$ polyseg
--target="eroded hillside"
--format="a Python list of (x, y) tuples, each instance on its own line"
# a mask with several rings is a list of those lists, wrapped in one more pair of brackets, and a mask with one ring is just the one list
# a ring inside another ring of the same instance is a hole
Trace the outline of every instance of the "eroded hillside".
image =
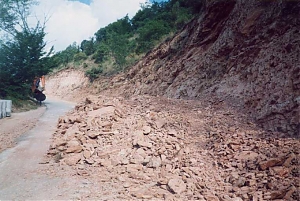
[[(84, 178), (89, 182), (77, 187), (74, 199), (141, 200), (200, 200), (204, 201), (279, 200), (299, 200), (299, 99), (300, 95), (299, 30), (299, 3), (295, 1), (278, 2), (268, 1), (223, 1), (208, 1), (200, 16), (189, 23), (176, 35), (149, 53), (126, 73), (107, 78), (102, 77), (89, 86), (83, 81), (60, 90), (60, 94), (51, 94), (70, 99), (83, 99), (72, 112), (60, 119), (50, 148), (48, 161), (51, 174)], [(60, 84), (70, 74), (70, 70), (49, 79), (49, 83)]]
[(118, 76), (111, 80), (100, 79), (98, 84), (100, 89), (110, 87), (113, 93), (118, 92), (123, 95), (141, 94), (158, 95), (174, 98), (189, 99), (199, 99), (206, 98), (215, 102), (224, 102), (246, 112), (267, 130), (285, 132), (295, 136), (299, 130), (300, 78), (300, 35), (299, 31), (300, 23), (300, 4), (296, 1), (257, 1), (231, 0), (229, 1), (208, 1), (207, 6), (200, 16), (189, 23), (175, 36), (147, 54), (145, 58), (139, 62), (123, 76)]

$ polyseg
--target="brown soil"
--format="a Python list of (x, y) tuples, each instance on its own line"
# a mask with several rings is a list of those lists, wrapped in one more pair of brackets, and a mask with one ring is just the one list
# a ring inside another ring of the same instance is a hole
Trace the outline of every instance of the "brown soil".
[(43, 173), (52, 178), (70, 178), (72, 182), (60, 185), (62, 193), (51, 197), (65, 199), (138, 200), (187, 200), (218, 201), (299, 200), (300, 189), (299, 170), (299, 66), (297, 41), (299, 36), (295, 25), (300, 21), (295, 15), (299, 13), (299, 2), (264, 2), (235, 0), (237, 1), (208, 1), (207, 6), (202, 15), (190, 22), (180, 33), (150, 52), (138, 63), (126, 73), (109, 78), (102, 78), (89, 85), (82, 72), (69, 69), (47, 78), (46, 94), (79, 102), (73, 111), (60, 118), (44, 165)]
[[(208, 1), (201, 15), (190, 22), (176, 35), (148, 53), (144, 58), (126, 72), (109, 78), (101, 77), (90, 85), (84, 85), (82, 74), (70, 69), (65, 73), (74, 75), (81, 80), (71, 85), (64, 85), (66, 76), (56, 75), (55, 84), (67, 87), (56, 95), (66, 99), (82, 100), (69, 115), (60, 118), (49, 153), (48, 160), (52, 176), (61, 177), (67, 175), (73, 178), (84, 178), (89, 180), (78, 192), (78, 199), (136, 200), (141, 199), (164, 200), (240, 201), (277, 200), (299, 200), (300, 189), (299, 170), (299, 128), (299, 100), (300, 94), (299, 75), (299, 16), (300, 3), (296, 1), (226, 1)], [(87, 99), (87, 94), (95, 94)]]

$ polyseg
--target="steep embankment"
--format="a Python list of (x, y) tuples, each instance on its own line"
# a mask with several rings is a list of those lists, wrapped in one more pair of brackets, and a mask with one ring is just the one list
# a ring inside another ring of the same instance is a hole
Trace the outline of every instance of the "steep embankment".
[[(299, 200), (299, 140), (279, 131), (296, 134), (299, 127), (299, 30), (299, 3), (289, 1), (281, 3), (266, 1), (209, 1), (201, 16), (191, 22), (179, 33), (149, 53), (128, 72), (109, 78), (102, 78), (94, 82), (91, 87), (72, 90), (67, 87), (61, 89), (62, 95), (75, 93), (85, 99), (74, 108), (67, 116), (60, 118), (49, 152), (49, 166), (51, 174), (85, 178), (89, 180), (82, 186), (75, 187), (81, 199), (104, 199), (115, 200), (126, 199), (229, 201), (254, 200)], [(59, 75), (54, 83), (62, 82), (66, 79), (73, 79), (68, 72)], [(263, 124), (263, 129), (247, 117), (250, 117)], [(87, 97), (81, 94), (98, 94), (102, 95)]]
[(85, 77), (84, 72), (83, 72), (76, 70), (70, 69), (66, 69), (52, 75), (47, 76), (46, 79), (46, 87), (45, 94), (48, 96), (56, 97), (62, 99), (75, 102), (81, 99), (85, 96), (89, 83), (89, 81), (87, 77)]
[(102, 86), (108, 86), (114, 92), (129, 96), (135, 94), (163, 95), (169, 97), (185, 99), (200, 99), (205, 98), (213, 104), (221, 102), (233, 106), (239, 110), (244, 110), (267, 130), (285, 132), (295, 136), (299, 130), (300, 78), (300, 36), (299, 32), (300, 22), (300, 3), (296, 1), (258, 1), (233, 0), (229, 1), (210, 1), (200, 16), (189, 23), (175, 36), (147, 54), (145, 58), (136, 64), (127, 74), (108, 81), (100, 80), (98, 84)]

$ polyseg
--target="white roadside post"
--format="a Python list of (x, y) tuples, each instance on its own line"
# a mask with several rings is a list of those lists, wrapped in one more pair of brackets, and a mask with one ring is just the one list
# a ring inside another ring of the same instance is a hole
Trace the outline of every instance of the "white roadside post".
[(11, 115), (12, 101), (10, 100), (0, 100), (0, 118), (10, 117)]
[(7, 100), (6, 105), (6, 117), (10, 117), (11, 116), (12, 104), (12, 100)]
[(0, 100), (0, 119), (3, 118), (2, 110), (3, 104), (4, 104), (2, 100)]
[(1, 108), (0, 106), (1, 114), (1, 118), (5, 118), (6, 116), (6, 102), (4, 100), (0, 100)]

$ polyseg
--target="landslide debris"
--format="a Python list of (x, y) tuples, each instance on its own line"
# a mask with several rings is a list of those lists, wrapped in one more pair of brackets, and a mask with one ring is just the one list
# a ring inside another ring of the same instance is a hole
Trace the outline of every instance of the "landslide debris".
[(300, 1), (293, 1), (222, 0), (206, 1), (206, 7), (201, 11), (200, 15), (189, 23), (178, 33), (151, 51), (147, 55), (125, 74), (106, 80), (101, 78), (94, 84), (98, 85), (98, 90), (108, 89), (109, 93), (124, 95), (129, 97), (133, 94), (138, 95), (156, 95), (174, 98), (199, 100), (203, 97), (215, 98), (244, 111), (266, 130), (284, 132), (289, 135), (299, 136), (300, 128), (300, 59), (300, 35), (299, 31), (300, 17)]
[(299, 59), (300, 45), (299, 23), (300, 3), (296, 1), (217, 0), (206, 2), (206, 6), (199, 16), (186, 25), (180, 32), (150, 52), (145, 57), (126, 73), (95, 81), (89, 89), (84, 88), (77, 96), (85, 97), (87, 93), (106, 95), (108, 96), (92, 96), (77, 105), (74, 111), (60, 119), (49, 152), (51, 168), (58, 167), (70, 171), (72, 176), (81, 177), (89, 179), (89, 191), (80, 192), (80, 199), (125, 200), (131, 199), (232, 201), (247, 200), (299, 200), (299, 145), (300, 63)]
[(48, 153), (51, 166), (69, 167), (75, 176), (88, 178), (92, 181), (94, 190), (82, 193), (80, 198), (118, 200), (122, 199), (183, 200), (219, 200), (227, 201), (250, 200), (299, 200), (299, 140), (291, 138), (286, 138), (280, 133), (269, 133), (258, 128), (242, 114), (224, 106), (214, 107), (204, 102), (179, 100), (147, 96), (134, 96), (129, 99), (118, 97), (91, 96), (77, 105), (74, 110), (58, 120), (58, 128), (53, 137), (53, 142)]

